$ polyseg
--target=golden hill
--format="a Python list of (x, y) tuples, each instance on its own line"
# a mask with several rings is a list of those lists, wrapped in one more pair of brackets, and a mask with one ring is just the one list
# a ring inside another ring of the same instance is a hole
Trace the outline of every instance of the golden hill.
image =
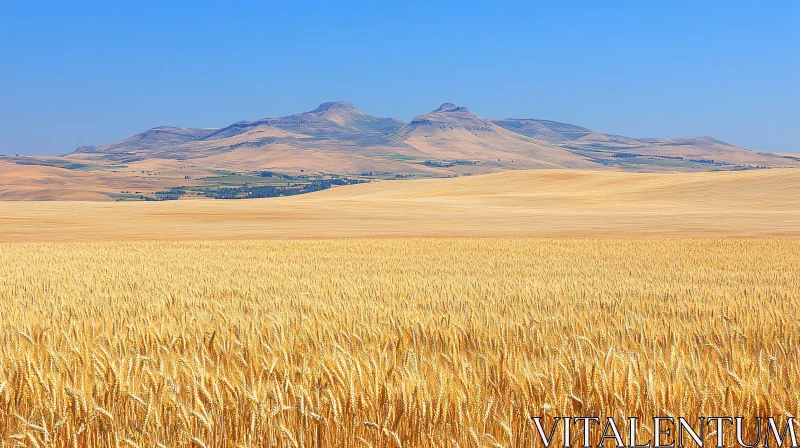
[(800, 236), (800, 169), (777, 169), (735, 172), (689, 173), (636, 173), (577, 170), (546, 170), (512, 171), (479, 176), (403, 181), (386, 181), (342, 187), (305, 195), (269, 199), (148, 202), (0, 202), (1, 241), (68, 241), (170, 239), (230, 239), (392, 236), (595, 236)]

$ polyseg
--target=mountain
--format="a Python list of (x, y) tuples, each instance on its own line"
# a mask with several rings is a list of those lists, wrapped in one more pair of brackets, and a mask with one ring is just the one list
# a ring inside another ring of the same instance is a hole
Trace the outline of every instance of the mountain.
[(449, 160), (455, 162), (479, 161), (483, 169), (487, 171), (506, 169), (549, 168), (591, 168), (593, 164), (589, 159), (553, 145), (537, 141), (499, 126), (488, 120), (477, 116), (464, 107), (449, 103), (444, 103), (434, 111), (417, 117), (396, 132), (397, 138), (425, 154), (431, 160)]
[(93, 146), (84, 146), (77, 149), (78, 153), (85, 152), (90, 153), (97, 152), (102, 153), (123, 152), (146, 151), (157, 151), (162, 148), (183, 144), (204, 138), (218, 130), (214, 129), (197, 129), (169, 127), (161, 127), (153, 128), (117, 143), (98, 148)]
[(594, 168), (609, 166), (643, 170), (674, 169), (725, 169), (797, 165), (798, 159), (768, 153), (748, 151), (709, 137), (689, 138), (635, 138), (601, 133), (580, 126), (539, 119), (485, 119), (456, 104), (447, 103), (406, 123), (396, 119), (379, 117), (364, 113), (347, 101), (323, 103), (312, 111), (281, 117), (239, 122), (217, 129), (157, 127), (114, 144), (98, 147), (83, 147), (65, 157), (75, 159), (77, 163), (91, 163), (100, 159), (115, 163), (133, 163), (149, 159), (192, 160), (224, 165), (235, 169), (256, 168), (296, 172), (303, 171), (351, 174), (362, 171), (440, 175), (460, 173), (464, 174), (526, 168)]
[(350, 102), (341, 101), (322, 103), (318, 108), (312, 111), (279, 118), (265, 118), (261, 120), (250, 122), (244, 121), (216, 131), (206, 138), (218, 140), (241, 134), (259, 127), (270, 127), (284, 130), (290, 132), (328, 139), (339, 138), (349, 140), (359, 140), (373, 136), (384, 136), (402, 127), (404, 123), (396, 119), (377, 117), (366, 114), (358, 110)]
[(98, 147), (84, 147), (75, 152), (102, 154), (119, 161), (141, 160), (141, 158), (167, 158), (181, 160), (209, 156), (230, 151), (242, 147), (258, 147), (276, 144), (284, 144), (312, 148), (329, 142), (340, 141), (352, 145), (373, 145), (387, 142), (387, 136), (403, 126), (403, 122), (395, 119), (371, 116), (356, 109), (351, 103), (342, 101), (324, 103), (312, 111), (279, 118), (266, 118), (254, 121), (240, 121), (224, 128), (212, 129), (196, 129), (165, 127), (154, 128), (115, 144)]
[(492, 123), (504, 128), (520, 134), (535, 138), (553, 142), (562, 142), (573, 141), (580, 138), (591, 135), (594, 137), (602, 135), (583, 127), (546, 120), (532, 119), (502, 119), (492, 120)]
[(477, 116), (464, 107), (447, 103), (406, 123), (399, 120), (365, 114), (348, 101), (325, 102), (312, 111), (281, 117), (239, 122), (219, 129), (201, 129), (157, 127), (117, 143), (99, 147), (83, 147), (65, 157), (75, 159), (78, 164), (100, 159), (115, 163), (131, 163), (149, 159), (194, 160), (214, 158), (206, 162), (235, 169), (256, 168), (288, 171), (335, 172), (341, 174), (378, 171), (399, 174), (428, 174), (434, 176), (532, 168), (595, 168), (610, 166), (647, 171), (656, 170), (699, 170), (791, 166), (799, 164), (794, 157), (745, 150), (709, 137), (687, 138), (634, 138), (597, 132), (584, 127), (540, 119), (488, 119)]
[[(282, 117), (237, 122), (225, 127), (208, 129), (156, 127), (116, 143), (97, 147), (85, 146), (61, 157), (0, 157), (0, 171), (6, 178), (0, 198), (17, 197), (25, 187), (26, 197), (60, 197), (96, 199), (104, 196), (117, 199), (136, 198), (184, 186), (201, 195), (203, 190), (251, 185), (288, 185), (292, 182), (273, 177), (262, 178), (262, 172), (299, 182), (344, 177), (355, 179), (390, 179), (414, 177), (449, 177), (511, 170), (548, 168), (607, 169), (648, 172), (671, 171), (709, 171), (800, 166), (800, 157), (745, 150), (710, 137), (682, 138), (636, 138), (602, 133), (581, 126), (540, 119), (489, 119), (478, 116), (465, 107), (448, 102), (407, 122), (365, 114), (348, 101), (322, 103), (315, 110)], [(45, 178), (49, 191), (38, 195), (41, 188), (33, 181)]]
[(489, 121), (472, 114), (469, 110), (451, 103), (444, 103), (437, 109), (429, 113), (417, 117), (410, 122), (407, 127), (408, 130), (424, 129), (428, 127), (443, 130), (462, 130), (484, 132), (495, 132), (494, 125)]
[(749, 151), (710, 137), (684, 138), (636, 138), (600, 133), (583, 127), (546, 120), (509, 118), (491, 120), (494, 124), (510, 131), (561, 147), (605, 165), (635, 166), (650, 165), (679, 168), (690, 168), (698, 164), (719, 169), (766, 167), (795, 166), (799, 160), (790, 157), (764, 152)]

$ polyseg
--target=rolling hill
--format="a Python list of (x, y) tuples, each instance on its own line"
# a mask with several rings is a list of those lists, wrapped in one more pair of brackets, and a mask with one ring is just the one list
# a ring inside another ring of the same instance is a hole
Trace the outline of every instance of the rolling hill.
[[(347, 102), (325, 102), (314, 110), (289, 116), (237, 122), (222, 128), (205, 129), (157, 127), (113, 144), (97, 147), (85, 146), (61, 157), (0, 157), (0, 172), (5, 178), (0, 184), (0, 199), (162, 199), (179, 189), (199, 198), (214, 188), (265, 186), (282, 186), (290, 180), (296, 185), (345, 177), (357, 181), (381, 179), (449, 177), (526, 169), (606, 169), (647, 172), (735, 170), (800, 166), (800, 157), (745, 150), (709, 137), (687, 138), (635, 138), (605, 134), (578, 126), (539, 119), (485, 119), (474, 114), (465, 107), (447, 103), (408, 122), (366, 114)], [(274, 182), (260, 176), (268, 172)]]
[(786, 169), (688, 173), (636, 173), (606, 170), (523, 170), (446, 179), (426, 179), (353, 185), (298, 196), (236, 201), (179, 201), (156, 203), (50, 202), (0, 202), (0, 241), (85, 241), (108, 240), (309, 238), (332, 237), (485, 236), (800, 236), (800, 170)]

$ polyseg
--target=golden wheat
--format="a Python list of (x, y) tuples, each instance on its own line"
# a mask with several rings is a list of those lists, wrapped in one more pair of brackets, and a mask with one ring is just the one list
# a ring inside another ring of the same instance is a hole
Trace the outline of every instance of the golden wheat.
[(0, 437), (3, 444), (33, 446), (532, 446), (537, 438), (530, 416), (587, 415), (611, 416), (698, 415), (784, 416), (798, 414), (800, 363), (795, 359), (800, 349), (800, 240), (782, 239), (381, 239), (240, 242), (18, 243), (0, 245)]

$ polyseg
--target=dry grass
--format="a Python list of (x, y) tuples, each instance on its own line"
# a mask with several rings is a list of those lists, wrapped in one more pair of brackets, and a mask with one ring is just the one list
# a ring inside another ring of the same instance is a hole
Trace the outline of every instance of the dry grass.
[(800, 413), (799, 364), (800, 241), (787, 239), (398, 239), (246, 242), (0, 244), (0, 437), (5, 443), (32, 446), (462, 446), (530, 446), (535, 435), (531, 415), (684, 416), (710, 415), (779, 416)]
[(800, 236), (800, 169), (776, 169), (741, 172), (651, 174), (565, 170), (518, 171), (451, 179), (392, 181), (340, 187), (316, 193), (282, 198), (226, 201), (201, 200), (154, 203), (30, 202), (0, 202), (0, 241), (53, 241), (230, 239), (416, 236), (718, 236)]

